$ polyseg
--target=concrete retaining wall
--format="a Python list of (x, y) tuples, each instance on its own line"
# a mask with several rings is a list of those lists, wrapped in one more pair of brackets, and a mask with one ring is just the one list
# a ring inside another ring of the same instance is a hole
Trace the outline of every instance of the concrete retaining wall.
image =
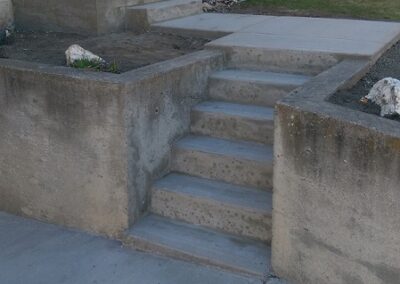
[(274, 197), (272, 257), (273, 268), (276, 274), (295, 283), (319, 284), (338, 283), (354, 284), (358, 283), (391, 284), (400, 283), (400, 128), (398, 122), (331, 104), (325, 100), (339, 88), (348, 87), (360, 78), (368, 69), (369, 63), (365, 61), (345, 61), (325, 72), (277, 105), (275, 140)]
[(66, 0), (13, 0), (15, 8), (16, 27), (23, 30), (57, 31), (60, 32), (68, 32), (82, 34), (102, 34), (110, 32), (123, 31), (125, 28), (125, 13), (126, 7), (141, 4), (143, 0)]
[(9, 26), (13, 21), (13, 9), (11, 0), (0, 0), (0, 32)]
[(152, 181), (167, 171), (171, 142), (188, 132), (190, 107), (203, 98), (209, 72), (222, 65), (222, 56), (217, 52), (203, 51), (119, 75), (112, 74), (88, 72), (61, 67), (53, 67), (4, 59), (0, 59), (0, 210), (112, 236), (116, 236), (146, 210), (150, 195), (149, 190)]

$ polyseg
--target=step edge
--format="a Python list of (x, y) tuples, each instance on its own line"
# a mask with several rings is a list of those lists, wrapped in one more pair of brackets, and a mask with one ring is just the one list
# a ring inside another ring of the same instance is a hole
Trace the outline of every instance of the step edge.
[[(210, 198), (200, 195), (192, 194), (185, 192), (177, 190), (174, 190), (166, 187), (162, 187), (154, 185), (152, 188), (152, 191), (162, 191), (171, 193), (176, 194), (182, 196), (188, 196), (191, 198), (199, 199), (208, 203), (212, 203), (214, 206), (223, 205), (224, 207), (240, 209), (245, 210), (245, 211), (257, 214), (264, 215), (272, 216), (272, 200), (270, 205), (271, 205), (264, 209), (247, 206), (238, 204), (233, 202), (221, 201), (217, 199)], [(261, 192), (264, 193), (268, 194), (268, 192), (269, 191), (260, 189)]]
[(254, 159), (254, 157), (247, 157), (243, 155), (238, 155), (234, 156), (227, 153), (218, 153), (201, 149), (185, 146), (179, 145), (175, 143), (174, 144), (172, 148), (172, 151), (191, 151), (200, 153), (206, 155), (208, 155), (216, 157), (222, 157), (241, 160), (249, 162), (255, 162), (261, 165), (270, 166), (272, 167), (273, 163), (273, 154), (263, 159)]
[[(219, 71), (210, 75), (210, 79), (213, 80), (217, 81), (218, 80), (234, 82), (243, 83), (250, 83), (268, 86), (284, 87), (291, 88), (295, 87), (299, 87), (303, 85), (309, 81), (313, 77), (311, 76), (297, 74), (289, 73), (270, 72), (270, 73), (279, 74), (288, 74), (292, 76), (307, 77), (303, 82), (278, 82), (278, 80), (266, 79), (267, 80), (259, 79), (249, 79), (239, 78), (227, 75), (224, 75), (223, 71)], [(253, 72), (266, 72), (264, 71), (250, 71)], [(235, 69), (238, 70), (242, 70), (240, 69)]]
[(223, 263), (223, 262), (215, 260), (186, 251), (181, 249), (168, 247), (168, 246), (159, 242), (150, 241), (141, 237), (130, 235), (124, 238), (128, 239), (123, 241), (123, 245), (140, 251), (152, 253), (161, 256), (168, 257), (179, 260), (185, 261), (212, 268), (216, 268), (226, 272), (237, 273), (244, 276), (255, 277), (259, 279), (265, 275), (262, 273), (260, 273), (254, 270), (249, 270), (242, 267), (237, 266)]
[[(145, 239), (141, 236), (135, 234), (134, 227), (127, 230), (121, 240), (124, 246), (131, 247), (135, 249), (153, 253), (163, 256), (165, 256), (186, 261), (192, 261), (196, 263), (212, 267), (217, 267), (225, 271), (228, 271), (254, 277), (263, 277), (265, 274), (253, 269), (244, 268), (243, 266), (232, 264), (228, 264), (220, 260), (214, 260), (209, 257), (199, 255), (198, 253), (174, 247), (168, 247), (168, 245), (156, 240)], [(199, 228), (193, 228), (196, 226), (185, 222), (186, 221), (175, 221), (168, 218), (155, 214), (151, 214), (144, 217), (155, 216), (173, 225), (184, 226), (191, 230), (207, 231), (211, 231), (218, 235), (228, 238), (228, 236), (236, 238), (240, 238), (249, 242), (261, 244), (271, 250), (270, 246), (261, 241), (252, 239), (247, 237), (242, 237), (227, 233), (221, 232), (217, 230), (198, 225)], [(133, 243), (139, 242), (144, 243), (146, 248), (140, 248)], [(266, 268), (272, 268), (269, 260), (269, 267), (268, 266), (268, 262)], [(165, 252), (160, 252), (160, 248)], [(178, 253), (179, 255), (173, 254)]]
[[(250, 120), (270, 123), (274, 123), (274, 114), (268, 114), (264, 116), (251, 116), (251, 114), (245, 113), (240, 114), (240, 113), (235, 114), (231, 113), (228, 112), (221, 109), (214, 111), (213, 110), (201, 109), (201, 106), (197, 107), (195, 105), (192, 109), (193, 112), (201, 114), (213, 115), (214, 116), (221, 115), (234, 118), (236, 117), (238, 118)], [(271, 107), (272, 111), (273, 113), (273, 109)]]

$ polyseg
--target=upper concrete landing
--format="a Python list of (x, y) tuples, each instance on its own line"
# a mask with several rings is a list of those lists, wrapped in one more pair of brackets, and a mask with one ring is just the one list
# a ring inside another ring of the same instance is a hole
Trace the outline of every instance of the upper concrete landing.
[(221, 36), (236, 32), (260, 23), (264, 23), (276, 17), (273, 16), (247, 15), (241, 14), (227, 14), (207, 13), (196, 15), (155, 24), (151, 26), (157, 29), (168, 30), (180, 30), (180, 32), (191, 34), (200, 34), (212, 36)]
[(234, 33), (210, 42), (208, 46), (225, 48), (230, 47), (238, 47), (258, 49), (318, 53), (329, 54), (337, 56), (358, 56), (373, 57), (379, 55), (386, 47), (400, 38), (400, 23), (354, 20), (295, 17), (260, 16), (211, 13), (193, 16), (162, 23), (156, 26), (170, 29), (193, 30), (191, 32)]

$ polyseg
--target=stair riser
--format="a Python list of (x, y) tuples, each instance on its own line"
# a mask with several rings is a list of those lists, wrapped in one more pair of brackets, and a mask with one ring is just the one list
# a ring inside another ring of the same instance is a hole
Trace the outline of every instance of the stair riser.
[(238, 81), (232, 80), (227, 80), (216, 78), (210, 78), (209, 85), (209, 97), (214, 100), (248, 104), (260, 106), (274, 107), (277, 102), (293, 90), (299, 86), (283, 85), (271, 85), (253, 82)]
[(254, 271), (250, 271), (245, 269), (241, 267), (228, 265), (228, 264), (219, 262), (213, 259), (205, 257), (179, 250), (164, 244), (152, 242), (145, 239), (133, 237), (129, 236), (122, 240), (124, 246), (132, 248), (141, 251), (173, 258), (198, 264), (217, 267), (225, 271), (256, 277), (260, 279), (265, 276), (263, 274), (259, 274)]
[(174, 19), (193, 15), (197, 14), (202, 13), (202, 5), (201, 1), (195, 0), (193, 2), (178, 5), (171, 7), (167, 7), (156, 9), (151, 8), (147, 9), (146, 8), (140, 9), (128, 9), (127, 25), (129, 30), (140, 31), (149, 29), (151, 24)]
[(229, 139), (237, 139), (269, 144), (273, 144), (273, 133), (274, 125), (273, 120), (258, 120), (237, 116), (229, 115), (222, 113), (215, 113), (192, 110), (191, 117), (191, 133)]
[(202, 225), (211, 228), (221, 230), (225, 232), (252, 238), (266, 242), (271, 242), (271, 214), (247, 208), (230, 206), (220, 202), (194, 197), (189, 195), (185, 195), (174, 192), (157, 189), (153, 189), (151, 210), (154, 213), (173, 219), (182, 220), (197, 225)]
[(233, 68), (260, 71), (285, 72), (297, 74), (310, 75), (316, 75), (333, 66), (339, 62), (339, 59), (334, 56), (327, 54), (308, 53), (299, 51), (277, 50), (241, 47), (234, 47), (224, 48), (228, 53), (228, 67)]
[(197, 151), (194, 151), (183, 148), (174, 147), (172, 153), (171, 170), (199, 177), (219, 180), (235, 184), (266, 189), (272, 188), (272, 163), (265, 163), (252, 160), (248, 160), (232, 157)]

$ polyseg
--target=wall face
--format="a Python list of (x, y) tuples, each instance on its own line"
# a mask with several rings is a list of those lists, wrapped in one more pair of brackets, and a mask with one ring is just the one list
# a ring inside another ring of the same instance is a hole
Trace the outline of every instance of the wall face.
[(18, 68), (15, 62), (10, 61), (8, 65), (0, 68), (0, 174), (0, 210), (31, 217), (50, 222), (114, 236), (128, 227), (127, 156), (125, 127), (123, 117), (125, 103), (120, 94), (120, 88), (116, 85), (84, 80), (67, 76), (47, 74), (33, 69)]
[(100, 34), (105, 34), (111, 32), (118, 32), (122, 31), (126, 29), (126, 7), (132, 6), (144, 3), (147, 0), (97, 0), (97, 32)]
[(141, 74), (147, 74), (144, 79), (130, 84), (127, 88), (128, 96), (127, 107), (129, 114), (127, 124), (133, 126), (129, 128), (128, 138), (129, 144), (129, 162), (128, 167), (129, 179), (130, 223), (135, 222), (147, 209), (150, 201), (153, 182), (167, 173), (169, 169), (170, 153), (173, 142), (187, 134), (190, 126), (190, 114), (192, 106), (205, 99), (208, 79), (210, 74), (223, 66), (223, 56), (217, 51), (201, 51), (172, 60), (143, 68), (137, 72), (132, 72), (131, 75), (127, 74), (127, 78), (143, 77)]
[[(16, 24), (19, 29), (30, 30), (68, 32), (82, 34), (105, 34), (111, 32), (120, 32), (125, 30), (125, 25), (126, 7), (143, 3), (146, 0), (87, 0), (83, 1), (79, 0), (14, 0)], [(12, 0), (0, 0), (8, 2)]]
[(399, 123), (330, 104), (321, 98), (312, 100), (313, 93), (324, 92), (325, 86), (329, 90), (329, 82), (347, 72), (339, 69), (320, 82), (320, 86), (309, 87), (278, 105), (276, 118), (275, 143), (274, 194), (273, 267), (276, 274), (296, 283), (324, 284), (337, 283), (355, 284), (362, 283), (391, 284), (399, 283), (400, 275), (400, 134)]
[(173, 142), (188, 132), (191, 106), (204, 98), (209, 74), (223, 65), (222, 55), (215, 51), (202, 51), (119, 75), (91, 72), (84, 72), (63, 67), (47, 67), (43, 65), (0, 59), (0, 151), (0, 210), (108, 235), (114, 237), (124, 231), (146, 211), (150, 199), (152, 183), (168, 171), (170, 151)]
[(97, 33), (97, 15), (96, 0), (87, 0), (83, 1), (79, 0), (13, 0), (15, 13), (15, 19), (16, 27), (20, 29), (27, 30), (53, 31), (62, 32), (67, 32), (83, 34), (93, 34)]
[(0, 32), (9, 26), (13, 21), (13, 9), (11, 0), (0, 0)]

